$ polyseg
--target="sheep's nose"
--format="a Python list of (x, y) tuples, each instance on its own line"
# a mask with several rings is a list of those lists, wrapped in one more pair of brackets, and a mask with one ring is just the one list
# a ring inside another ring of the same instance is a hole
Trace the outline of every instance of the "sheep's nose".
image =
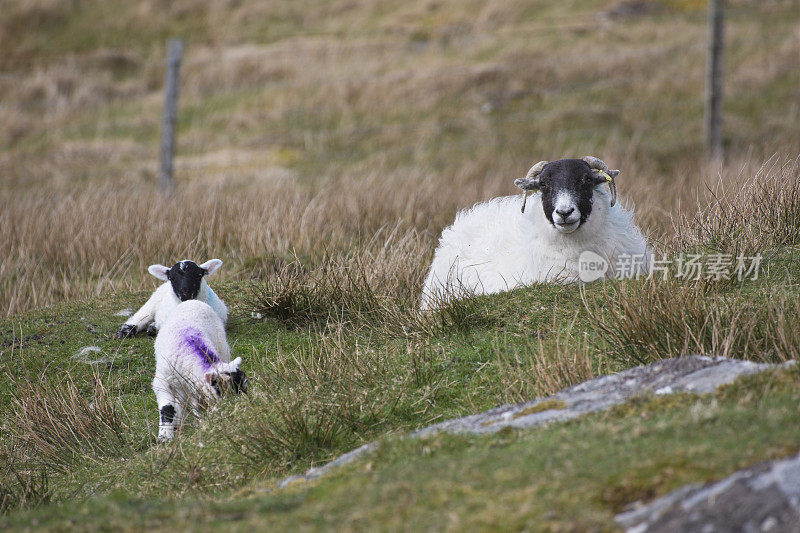
[(561, 217), (566, 219), (572, 212), (573, 214), (574, 208), (572, 207), (565, 209), (556, 209), (556, 213), (561, 216)]

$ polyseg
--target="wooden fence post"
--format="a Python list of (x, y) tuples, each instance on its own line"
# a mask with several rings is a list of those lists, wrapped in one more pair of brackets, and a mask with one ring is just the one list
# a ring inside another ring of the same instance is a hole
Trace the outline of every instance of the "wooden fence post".
[(175, 145), (175, 128), (177, 120), (178, 110), (179, 82), (179, 72), (183, 50), (183, 42), (179, 39), (169, 39), (167, 45), (167, 57), (165, 87), (165, 101), (163, 113), (162, 131), (160, 151), (160, 161), (159, 180), (162, 191), (167, 195), (173, 190), (173, 160)]
[(705, 120), (706, 150), (711, 159), (716, 162), (721, 162), (723, 154), (722, 141), (722, 113), (723, 77), (724, 35), (724, 0), (710, 0), (709, 16), (709, 33), (705, 95)]

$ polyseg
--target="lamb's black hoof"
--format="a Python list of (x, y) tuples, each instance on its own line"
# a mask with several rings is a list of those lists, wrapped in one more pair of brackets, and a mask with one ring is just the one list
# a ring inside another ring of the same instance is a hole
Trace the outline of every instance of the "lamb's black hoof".
[(129, 324), (124, 324), (117, 333), (116, 337), (119, 339), (128, 338), (134, 336), (137, 332), (137, 326)]
[(150, 324), (147, 329), (146, 331), (147, 335), (153, 337), (157, 336), (158, 332), (158, 330), (155, 326), (154, 324)]

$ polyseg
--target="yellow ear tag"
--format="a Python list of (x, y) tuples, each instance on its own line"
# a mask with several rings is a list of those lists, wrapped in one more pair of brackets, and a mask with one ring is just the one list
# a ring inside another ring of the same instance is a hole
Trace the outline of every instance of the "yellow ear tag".
[(616, 203), (617, 196), (616, 189), (614, 179), (612, 176), (602, 170), (597, 170), (599, 175), (603, 176), (609, 187), (612, 196), (610, 204), (612, 208)]
[(605, 172), (601, 170), (598, 170), (598, 173), (605, 178), (606, 182), (611, 183), (613, 182), (613, 178), (608, 174)]

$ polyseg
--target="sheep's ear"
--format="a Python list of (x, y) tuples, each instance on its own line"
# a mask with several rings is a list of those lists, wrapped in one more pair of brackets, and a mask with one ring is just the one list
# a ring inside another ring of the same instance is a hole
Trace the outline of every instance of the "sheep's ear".
[(167, 274), (170, 268), (159, 264), (155, 264), (148, 267), (149, 273), (155, 277), (161, 280), (168, 280)]
[(213, 385), (213, 381), (219, 376), (219, 373), (215, 370), (208, 370), (204, 375), (205, 382), (209, 385)]
[(223, 262), (219, 259), (214, 258), (198, 266), (206, 270), (208, 274), (212, 274), (222, 266)]
[(519, 188), (526, 191), (537, 191), (539, 188), (539, 178), (525, 178), (520, 178), (515, 180), (514, 184)]
[(241, 364), (242, 359), (240, 358), (242, 357), (236, 357), (230, 364), (232, 368), (238, 369)]

